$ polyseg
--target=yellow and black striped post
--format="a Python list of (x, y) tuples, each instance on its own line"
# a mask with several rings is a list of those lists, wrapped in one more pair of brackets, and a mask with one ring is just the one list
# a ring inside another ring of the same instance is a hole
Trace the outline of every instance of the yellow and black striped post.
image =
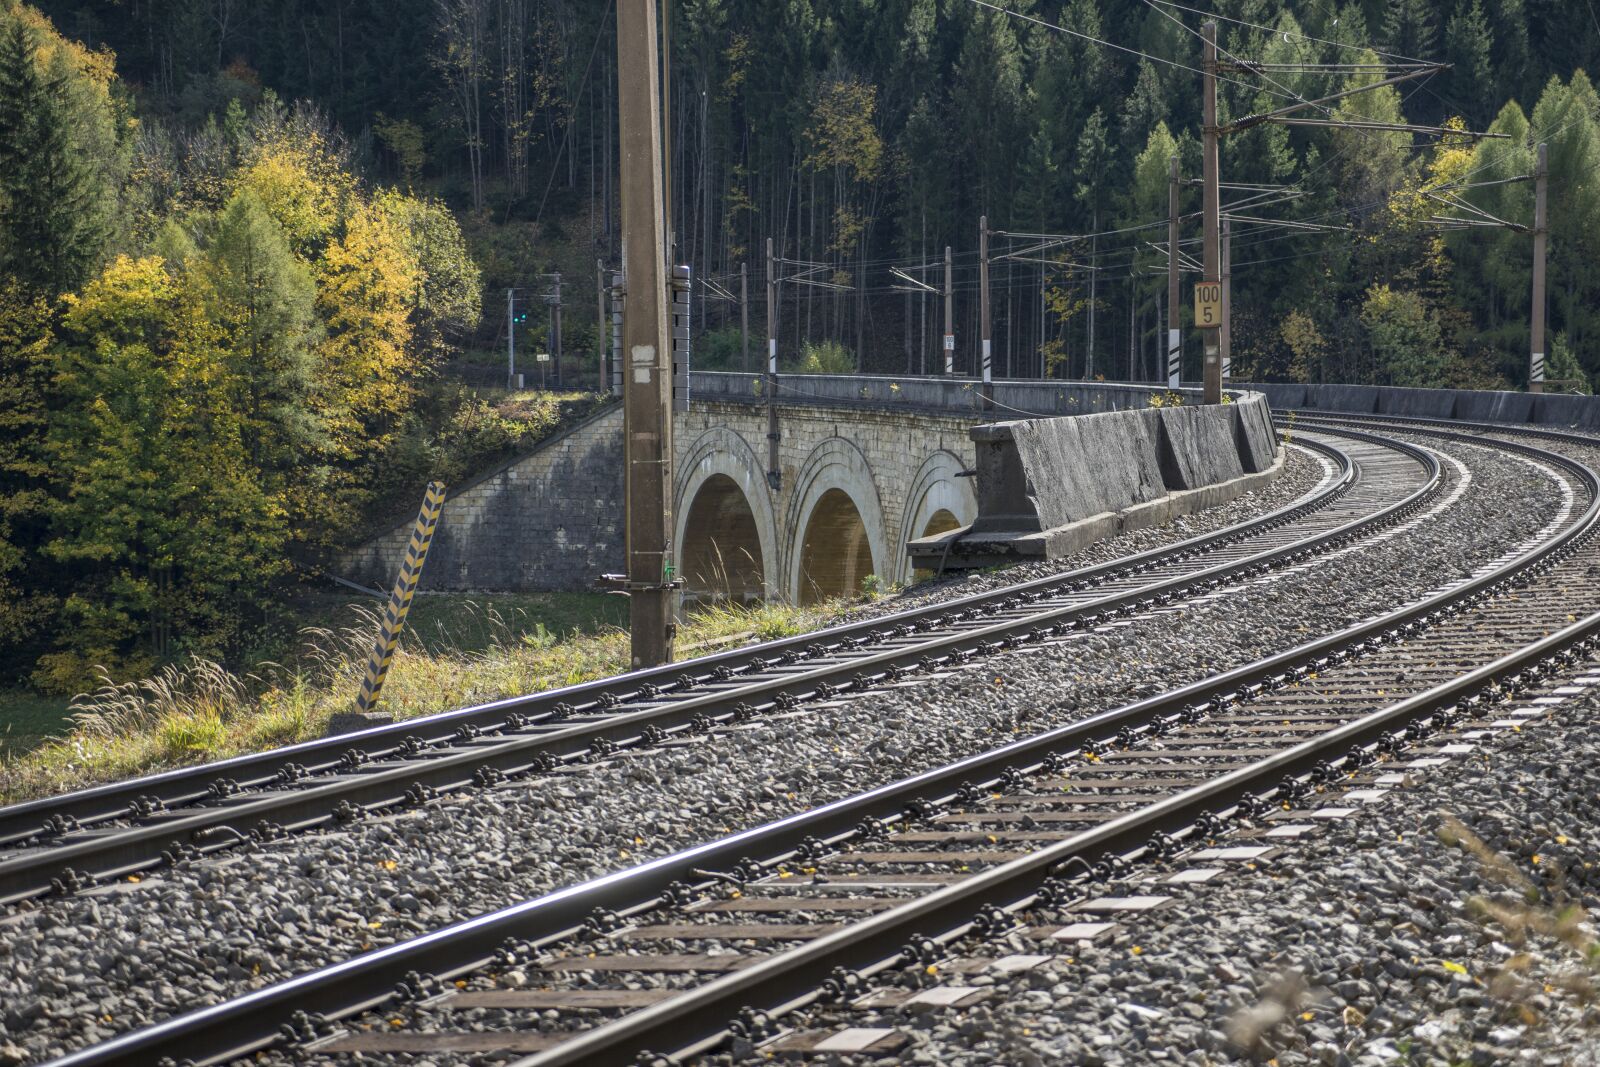
[(406, 556), (390, 596), (377, 642), (370, 656), (355, 709), (361, 713), (369, 712), (377, 703), (402, 632), (411, 601), (416, 590), (443, 505), (446, 487), (442, 482), (433, 482), (428, 485), (407, 549)]

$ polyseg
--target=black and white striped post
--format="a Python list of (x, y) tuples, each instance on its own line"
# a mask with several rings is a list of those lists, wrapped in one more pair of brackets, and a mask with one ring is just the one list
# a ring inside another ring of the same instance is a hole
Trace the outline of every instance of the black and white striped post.
[(356, 706), (357, 713), (367, 713), (376, 706), (401, 635), (411, 602), (415, 593), (444, 502), (446, 487), (443, 482), (433, 482), (428, 485), (407, 549), (406, 555), (385, 611), (378, 639), (369, 658)]
[(1169, 158), (1169, 197), (1168, 248), (1167, 347), (1167, 382), (1170, 389), (1177, 390), (1181, 383), (1181, 344), (1179, 282), (1179, 182), (1178, 157), (1174, 155)]

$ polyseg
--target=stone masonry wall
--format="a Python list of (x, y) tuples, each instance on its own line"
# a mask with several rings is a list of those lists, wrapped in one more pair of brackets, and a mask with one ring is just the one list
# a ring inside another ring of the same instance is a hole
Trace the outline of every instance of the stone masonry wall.
[[(846, 493), (858, 511), (870, 544), (873, 572), (889, 582), (905, 581), (911, 572), (905, 543), (922, 536), (931, 518), (943, 510), (965, 526), (978, 514), (972, 478), (962, 476), (975, 463), (969, 428), (1003, 413), (1079, 414), (1148, 405), (1149, 387), (1084, 383), (1002, 383), (994, 412), (982, 412), (971, 382), (816, 376), (790, 382), (779, 403), (781, 487), (768, 486), (766, 420), (758, 377), (697, 373), (691, 410), (674, 416), (674, 547), (682, 549), (694, 496), (708, 479), (725, 475), (742, 488), (759, 533), (765, 593), (792, 600), (803, 586), (801, 545), (817, 502), (832, 489)], [(623, 571), (622, 409), (614, 406), (450, 494), (420, 587), (424, 590), (533, 591), (592, 588), (600, 574)], [(385, 590), (392, 581), (411, 529), (408, 522), (348, 553), (335, 564), (335, 573)]]
[[(680, 539), (694, 492), (711, 475), (724, 472), (742, 485), (761, 529), (768, 595), (790, 597), (798, 586), (798, 545), (815, 501), (831, 487), (849, 493), (868, 529), (876, 572), (903, 581), (907, 567), (903, 543), (921, 532), (904, 530), (905, 522), (925, 522), (933, 510), (948, 510), (967, 523), (977, 512), (969, 480), (954, 477), (972, 461), (967, 429), (978, 419), (967, 413), (949, 415), (786, 405), (781, 414), (782, 490), (772, 493), (765, 480), (766, 430), (764, 408), (736, 400), (698, 401), (674, 419), (676, 538)], [(592, 588), (599, 575), (623, 570), (622, 414), (616, 406), (450, 494), (424, 572), (421, 590), (532, 591)], [(341, 557), (335, 568), (340, 575), (381, 589), (389, 586), (410, 533), (409, 521)]]
[(677, 539), (683, 540), (689, 507), (700, 484), (715, 474), (725, 474), (743, 487), (762, 535), (768, 596), (795, 597), (800, 586), (799, 553), (807, 522), (819, 498), (832, 488), (846, 491), (860, 514), (871, 542), (874, 572), (891, 581), (905, 581), (910, 571), (904, 548), (935, 510), (949, 510), (964, 524), (977, 514), (970, 479), (956, 477), (973, 462), (968, 429), (980, 419), (963, 411), (951, 415), (787, 404), (780, 410), (780, 490), (771, 492), (766, 480), (766, 418), (764, 408), (747, 403), (697, 400), (688, 412), (675, 416)]
[[(421, 590), (535, 591), (590, 588), (599, 574), (620, 571), (623, 565), (621, 407), (615, 406), (600, 412), (531, 452), (450, 493), (424, 569)], [(340, 575), (385, 590), (392, 582), (412, 529), (410, 521), (344, 555), (338, 565)]]

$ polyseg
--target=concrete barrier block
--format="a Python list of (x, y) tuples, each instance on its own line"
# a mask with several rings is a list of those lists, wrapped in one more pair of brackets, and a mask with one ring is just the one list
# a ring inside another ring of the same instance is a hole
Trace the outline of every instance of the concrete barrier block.
[(1531, 394), (1509, 391), (1457, 390), (1454, 418), (1470, 421), (1486, 421), (1516, 423), (1532, 422), (1533, 402), (1534, 398)]
[(1212, 406), (1163, 408), (1155, 412), (1159, 429), (1159, 461), (1165, 487), (1168, 491), (1191, 489), (1233, 479), (1244, 473), (1235, 439), (1235, 405), (1210, 405)]
[(1376, 413), (1377, 408), (1378, 386), (1324, 385), (1307, 385), (1306, 407), (1332, 411), (1360, 414)]
[(1585, 419), (1590, 416), (1590, 409), (1596, 402), (1593, 397), (1566, 395), (1543, 394), (1529, 397), (1532, 401), (1532, 421), (1539, 424), (1573, 426), (1586, 425)]
[(1304, 407), (1306, 403), (1306, 386), (1302, 383), (1251, 383), (1246, 388), (1262, 393), (1266, 397), (1272, 408), (1281, 410)]
[(1118, 512), (1133, 504), (1154, 499), (1166, 493), (1157, 446), (1156, 425), (1148, 410), (1106, 413), (1068, 418), (1026, 421), (1014, 424), (1014, 435), (1022, 464), (1031, 486), (1039, 518), (1045, 528), (1059, 526), (1103, 512)]
[(973, 533), (1040, 530), (1040, 518), (1030, 492), (1029, 478), (1022, 461), (1016, 438), (1017, 428), (1025, 424), (1018, 422), (1003, 422), (971, 427), (970, 436), (974, 444), (978, 514), (972, 526)]
[(1447, 389), (1380, 387), (1378, 393), (1378, 411), (1382, 413), (1409, 416), (1448, 419), (1455, 417), (1456, 399), (1460, 391)]
[(1246, 473), (1259, 473), (1271, 467), (1278, 456), (1278, 437), (1272, 422), (1270, 407), (1265, 396), (1259, 393), (1251, 393), (1241, 398), (1229, 407), (1235, 414), (1234, 439), (1242, 470)]

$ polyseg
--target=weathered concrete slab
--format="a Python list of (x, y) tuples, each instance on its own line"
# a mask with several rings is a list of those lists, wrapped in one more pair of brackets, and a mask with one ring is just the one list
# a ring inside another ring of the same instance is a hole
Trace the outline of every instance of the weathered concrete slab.
[(1307, 385), (1301, 383), (1254, 383), (1247, 386), (1248, 389), (1260, 392), (1265, 396), (1272, 407), (1278, 409), (1300, 408), (1306, 406)]
[(969, 527), (910, 541), (907, 547), (912, 566), (937, 572), (993, 566), (1000, 563), (1031, 559), (1062, 558), (1108, 537), (1169, 522), (1179, 517), (1224, 504), (1243, 494), (1264, 487), (1281, 475), (1285, 461), (1281, 451), (1266, 470), (1194, 490), (1181, 490), (1116, 513), (1101, 513), (1041, 532), (1014, 535), (974, 533)]
[(1245, 473), (1236, 439), (1236, 424), (1240, 416), (1231, 405), (1162, 408), (1156, 411), (1160, 445), (1159, 456), (1164, 485), (1169, 491), (1194, 489), (1236, 478)]
[(1108, 412), (1080, 417), (1022, 421), (1012, 424), (1013, 437), (1028, 479), (1041, 525), (1049, 528), (1156, 499), (1166, 494), (1157, 447), (1156, 422), (1149, 411)]
[(1015, 429), (1021, 423), (1006, 422), (974, 426), (969, 432), (974, 445), (978, 514), (971, 527), (972, 534), (999, 532), (1009, 534), (1042, 529), (1041, 522), (1029, 479), (1016, 444)]
[(1543, 425), (1580, 426), (1593, 425), (1588, 420), (1592, 419), (1591, 409), (1595, 403), (1593, 398), (1581, 396), (1544, 394), (1532, 397), (1532, 421)]
[(1236, 423), (1234, 436), (1243, 471), (1247, 473), (1259, 473), (1273, 466), (1279, 455), (1278, 435), (1272, 423), (1271, 409), (1264, 395), (1245, 395), (1229, 408), (1234, 412)]
[(1406, 416), (1449, 419), (1454, 417), (1457, 397), (1460, 391), (1443, 389), (1386, 387), (1380, 389), (1378, 395), (1378, 412)]
[(1522, 423), (1531, 421), (1534, 396), (1526, 393), (1506, 391), (1455, 390), (1455, 419), (1471, 421), (1486, 421)]
[(1324, 385), (1308, 389), (1306, 406), (1326, 410), (1359, 414), (1376, 414), (1379, 386)]

